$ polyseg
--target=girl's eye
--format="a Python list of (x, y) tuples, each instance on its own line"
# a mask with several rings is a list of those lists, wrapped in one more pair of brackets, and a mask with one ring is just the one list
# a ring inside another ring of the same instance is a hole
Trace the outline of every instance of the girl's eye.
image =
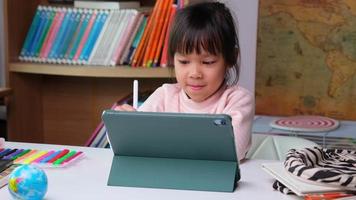
[(215, 63), (217, 61), (203, 61), (202, 63), (205, 65), (211, 65)]
[(179, 63), (185, 65), (185, 64), (189, 64), (189, 61), (187, 60), (178, 60)]

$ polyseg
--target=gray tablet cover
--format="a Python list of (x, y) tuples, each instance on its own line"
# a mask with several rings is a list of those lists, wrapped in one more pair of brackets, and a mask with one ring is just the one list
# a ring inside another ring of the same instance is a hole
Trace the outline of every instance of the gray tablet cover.
[(226, 115), (194, 114), (170, 113), (144, 112), (125, 112), (119, 111), (105, 110), (102, 117), (107, 130), (109, 139), (114, 156), (108, 182), (108, 185), (117, 186), (124, 186), (181, 189), (217, 191), (233, 191), (236, 183), (240, 178), (238, 163), (235, 150), (233, 131), (230, 116)]

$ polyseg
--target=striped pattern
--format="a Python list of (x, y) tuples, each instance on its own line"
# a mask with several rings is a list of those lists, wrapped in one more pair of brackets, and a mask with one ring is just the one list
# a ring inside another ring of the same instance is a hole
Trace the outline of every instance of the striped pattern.
[(287, 157), (284, 163), (286, 169), (292, 174), (303, 179), (312, 183), (319, 184), (324, 184), (330, 186), (345, 187), (345, 189), (356, 190), (356, 155), (355, 151), (344, 150), (330, 149), (323, 149), (316, 147), (312, 148), (307, 148), (299, 150), (292, 149), (287, 153)]

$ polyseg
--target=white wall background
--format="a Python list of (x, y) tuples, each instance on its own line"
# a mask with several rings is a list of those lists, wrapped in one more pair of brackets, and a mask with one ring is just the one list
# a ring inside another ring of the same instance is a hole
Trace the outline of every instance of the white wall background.
[(240, 46), (241, 56), (241, 70), (239, 79), (239, 83), (244, 87), (251, 91), (254, 95), (255, 87), (256, 58), (257, 36), (258, 8), (258, 0), (219, 0), (226, 4), (234, 13), (237, 19), (238, 30)]

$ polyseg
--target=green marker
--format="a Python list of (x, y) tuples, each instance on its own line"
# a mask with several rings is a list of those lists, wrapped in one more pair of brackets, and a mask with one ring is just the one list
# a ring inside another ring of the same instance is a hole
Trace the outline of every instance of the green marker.
[(53, 165), (59, 165), (63, 163), (64, 161), (72, 156), (77, 152), (75, 151), (71, 151), (64, 156), (54, 162), (53, 161)]

